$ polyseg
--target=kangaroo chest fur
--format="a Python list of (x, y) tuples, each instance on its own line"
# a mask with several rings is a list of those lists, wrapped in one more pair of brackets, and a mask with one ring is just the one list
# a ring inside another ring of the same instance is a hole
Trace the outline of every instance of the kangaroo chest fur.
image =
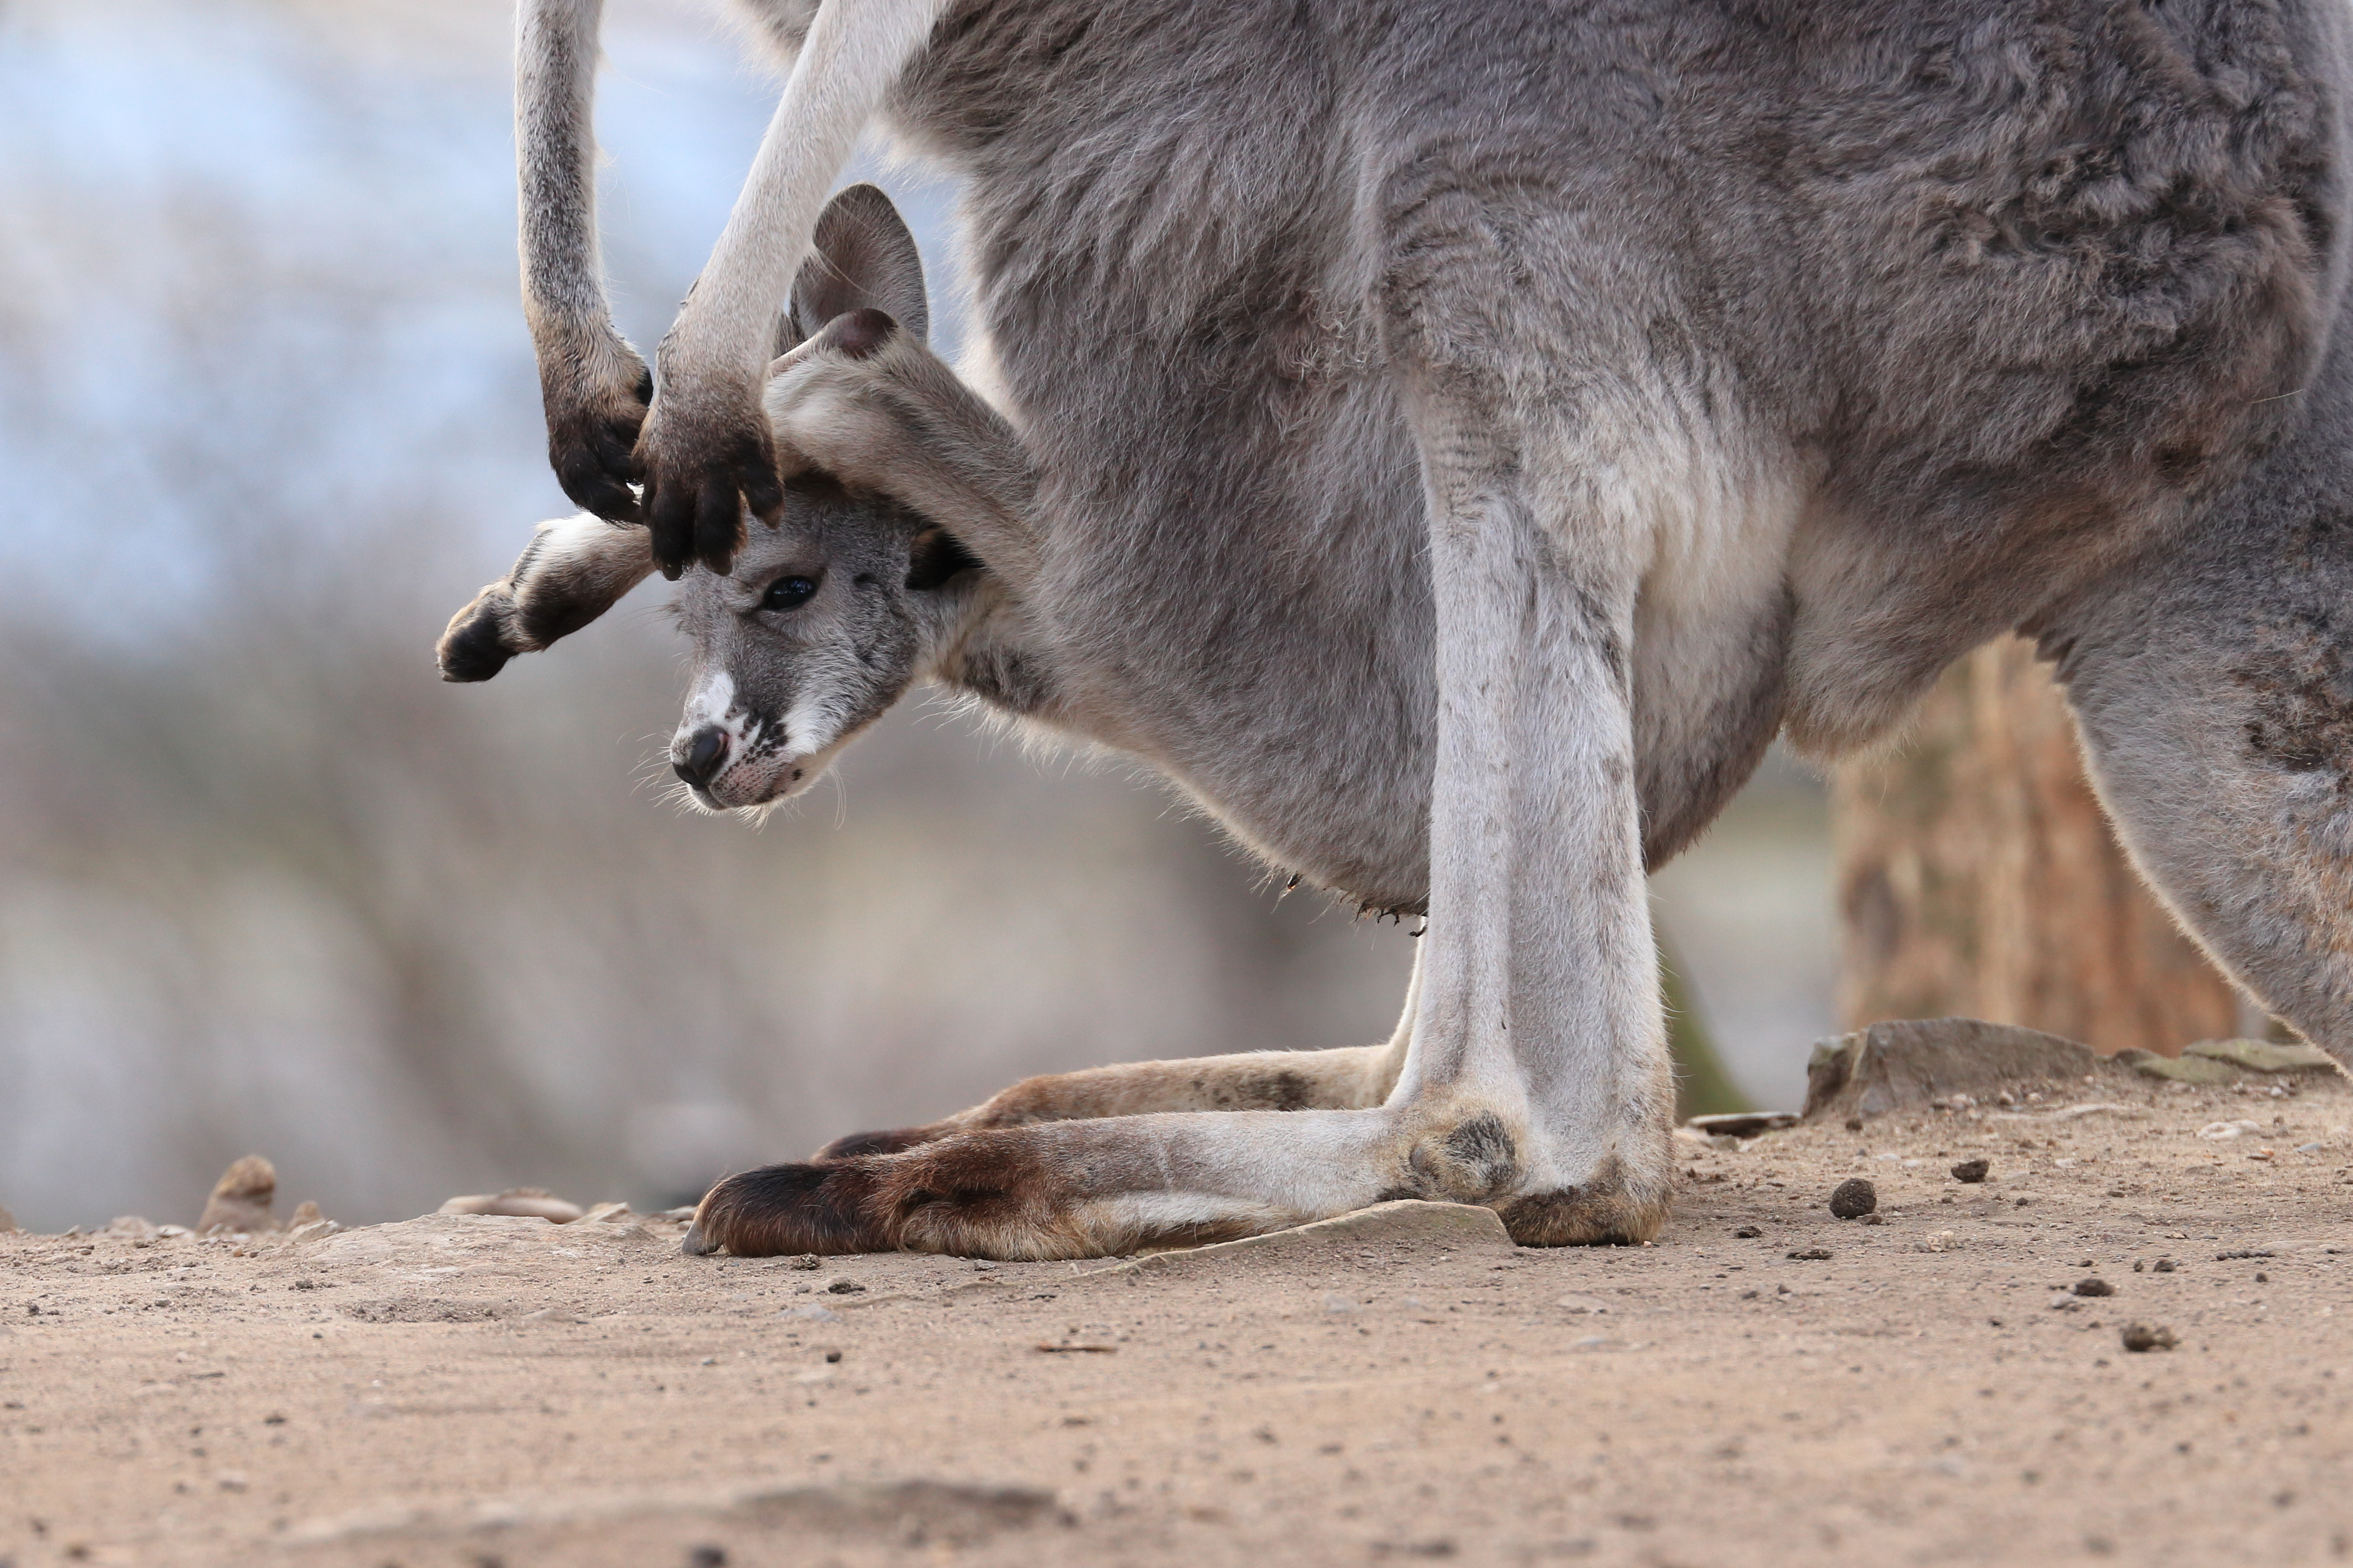
[[(1051, 589), (1032, 605), (1066, 699), (1189, 786), (1261, 853), (1384, 907), (1422, 899), (1435, 697), (1422, 471), (1392, 372), (1403, 323), (1441, 314), (1463, 365), (1508, 364), (1616, 501), (1558, 530), (1630, 529), (1647, 568), (1628, 637), (1650, 858), (1663, 859), (1706, 823), (1778, 728), (1826, 752), (1882, 732), (1947, 661), (1993, 633), (2046, 617), (2116, 562), (2195, 526), (2199, 505), (2286, 420), (2341, 284), (2341, 42), (2333, 8), (2241, 0), (2151, 6), (2041, 0), (1571, 5), (1527, 0), (1235, 0), (1219, 5), (972, 0), (951, 10), (891, 107), (901, 135), (965, 179), (966, 264), (1003, 399), (1039, 465)], [(1475, 252), (1492, 264), (1464, 285), (1457, 258)]]

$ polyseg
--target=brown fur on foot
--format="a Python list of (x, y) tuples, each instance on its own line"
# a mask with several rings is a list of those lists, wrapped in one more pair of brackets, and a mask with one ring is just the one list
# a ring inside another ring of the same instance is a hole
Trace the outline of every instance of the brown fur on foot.
[(946, 1136), (960, 1129), (934, 1125), (931, 1126), (857, 1132), (835, 1140), (818, 1150), (811, 1158), (818, 1163), (836, 1162), (868, 1155), (896, 1153)]
[(220, 1231), (259, 1233), (278, 1228), (270, 1212), (276, 1188), (276, 1174), (272, 1163), (259, 1154), (243, 1156), (229, 1166), (213, 1188), (196, 1226), (198, 1235)]
[[(849, 1253), (900, 1249), (998, 1258), (1079, 1258), (1130, 1250), (1137, 1236), (1076, 1218), (1081, 1194), (1066, 1163), (1041, 1144), (1039, 1129), (1018, 1128), (960, 1132), (901, 1153), (863, 1156), (830, 1163), (775, 1165), (730, 1177), (706, 1194), (683, 1248), (699, 1256), (724, 1247), (739, 1256)], [(1092, 1172), (1104, 1196), (1132, 1187), (1099, 1167)]]
[(895, 1249), (897, 1243), (881, 1200), (882, 1183), (870, 1160), (824, 1164), (781, 1164), (743, 1173), (721, 1181), (702, 1199), (681, 1250), (691, 1256), (705, 1256), (724, 1247), (737, 1257), (873, 1252)]
[(18, 1228), (17, 1225), (13, 1216), (4, 1206), (0, 1206), (0, 1234), (15, 1233)]
[(1629, 1245), (1653, 1240), (1663, 1228), (1671, 1208), (1668, 1192), (1642, 1193), (1629, 1189), (1620, 1163), (1614, 1157), (1605, 1158), (1589, 1183), (1552, 1193), (1525, 1196), (1500, 1206), (1499, 1212), (1513, 1240), (1520, 1246)]

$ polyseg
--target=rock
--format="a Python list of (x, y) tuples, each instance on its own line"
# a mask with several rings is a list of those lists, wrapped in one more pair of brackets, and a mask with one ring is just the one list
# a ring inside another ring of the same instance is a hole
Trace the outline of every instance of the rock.
[(1810, 1261), (1828, 1261), (1834, 1256), (1828, 1248), (1814, 1247), (1789, 1251), (1786, 1256), (1788, 1260)]
[(161, 1228), (142, 1216), (125, 1215), (113, 1218), (99, 1234), (115, 1236), (125, 1236), (136, 1238), (151, 1238), (159, 1234)]
[(822, 1259), (818, 1255), (810, 1254), (793, 1257), (788, 1260), (787, 1267), (795, 1270), (813, 1271), (822, 1268)]
[[(290, 1224), (286, 1235), (290, 1243), (299, 1244), (320, 1240), (340, 1233), (345, 1228), (337, 1222), (318, 1217), (306, 1223)], [(295, 1218), (300, 1219), (301, 1210)], [(305, 1208), (313, 1206), (306, 1204)]]
[(581, 1223), (618, 1223), (633, 1217), (629, 1205), (621, 1201), (610, 1201), (592, 1205), (581, 1217)]
[(459, 1196), (446, 1201), (437, 1212), (443, 1215), (467, 1215), (542, 1218), (561, 1226), (582, 1218), (581, 1207), (537, 1187), (517, 1187), (498, 1194)]
[(199, 1235), (223, 1231), (254, 1233), (269, 1232), (278, 1228), (270, 1214), (276, 1185), (276, 1173), (270, 1161), (259, 1155), (247, 1155), (234, 1162), (219, 1179), (210, 1194), (195, 1228)]
[(2030, 1029), (1963, 1018), (1881, 1022), (1857, 1033), (1818, 1042), (1809, 1064), (1805, 1120), (1869, 1120), (1899, 1111), (1928, 1110), (1940, 1099), (1949, 1107), (1957, 1097), (2000, 1099), (2014, 1086), (2043, 1082), (2079, 1085), (2087, 1078), (2114, 1078), (2121, 1071), (2081, 1044)]
[(1763, 1234), (1761, 1227), (1753, 1225), (1739, 1226), (1732, 1233), (1736, 1238), (1748, 1239), (1760, 1238)]
[(1834, 1216), (1842, 1220), (1858, 1218), (1873, 1213), (1877, 1205), (1875, 1188), (1869, 1180), (1857, 1177), (1842, 1181), (1832, 1191), (1828, 1201), (1828, 1208)]
[(583, 1252), (592, 1247), (607, 1259), (657, 1242), (652, 1236), (638, 1226), (602, 1226), (587, 1237), (554, 1226), (543, 1217), (433, 1214), (398, 1222), (342, 1229), (321, 1241), (310, 1261), (319, 1267), (378, 1266), (405, 1269), (459, 1261), (486, 1261), (501, 1249), (513, 1248), (510, 1258), (535, 1259), (551, 1255), (545, 1249), (560, 1247)]
[(1360, 1210), (1283, 1230), (1191, 1248), (1150, 1254), (1098, 1272), (1107, 1273), (1221, 1261), (1245, 1252), (1266, 1250), (1310, 1256), (1334, 1247), (1354, 1247), (1375, 1242), (1415, 1244), (1465, 1252), (1489, 1252), (1510, 1257), (1515, 1248), (1496, 1211), (1483, 1206), (1404, 1199), (1377, 1204)]
[(1950, 1169), (1950, 1173), (1955, 1180), (1967, 1184), (1983, 1184), (1987, 1179), (1990, 1170), (1989, 1161), (1981, 1157), (1957, 1162)]
[(2339, 1069), (2334, 1059), (2310, 1045), (2301, 1043), (2279, 1044), (2254, 1039), (2238, 1038), (2196, 1042), (2184, 1048), (2184, 1058), (2224, 1062), (2248, 1071), (2265, 1074), (2309, 1072), (2334, 1072)]
[(2170, 1351), (2178, 1346), (2179, 1341), (2168, 1328), (2135, 1322), (2127, 1325), (2121, 1331), (2121, 1342), (2127, 1352), (2145, 1352), (2156, 1350)]
[(2114, 1059), (2140, 1076), (2172, 1082), (2208, 1087), (2240, 1081), (2242, 1075), (2229, 1063), (2204, 1058), (2184, 1056), (2179, 1058), (2169, 1058), (2139, 1049), (2121, 1050)]
[(2115, 1295), (2115, 1288), (2105, 1280), (2096, 1277), (2089, 1277), (2077, 1281), (2072, 1288), (2073, 1294), (2077, 1297), (2087, 1298), (2105, 1298)]
[(867, 1286), (847, 1279), (835, 1279), (826, 1288), (829, 1293), (839, 1295), (859, 1294), (867, 1292)]
[(1728, 1136), (1744, 1139), (1796, 1125), (1799, 1118), (1793, 1112), (1744, 1112), (1704, 1115), (1691, 1118), (1683, 1124), (1704, 1136)]
[(2237, 1120), (2208, 1123), (2199, 1129), (2198, 1137), (2209, 1141), (2233, 1141), (2243, 1137), (2259, 1134), (2263, 1131), (2260, 1124), (2251, 1120)]

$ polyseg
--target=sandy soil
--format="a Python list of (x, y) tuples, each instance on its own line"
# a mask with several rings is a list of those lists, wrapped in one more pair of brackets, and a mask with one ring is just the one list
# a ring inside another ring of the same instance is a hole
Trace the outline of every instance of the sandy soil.
[[(719, 1564), (1358, 1563), (1448, 1557), (1476, 1563), (2331, 1563), (2353, 1556), (2353, 1093), (2339, 1080), (2295, 1091), (2098, 1086), (2020, 1106), (1778, 1132), (1736, 1149), (1686, 1143), (1679, 1218), (1655, 1247), (1523, 1252), (1484, 1229), (1484, 1212), (1398, 1208), (1324, 1238), (1116, 1264), (978, 1266), (933, 1258), (696, 1261), (678, 1255), (675, 1222), (435, 1217), (313, 1239), (0, 1236), (0, 1563), (288, 1564), (290, 1568), (715, 1568)], [(1880, 1223), (1833, 1219), (1824, 1200), (1850, 1175), (1876, 1184)], [(2131, 1322), (2168, 1330), (2179, 1348), (2126, 1352)], [(1992, 1179), (1965, 1186), (1948, 1167), (1986, 1157)]]

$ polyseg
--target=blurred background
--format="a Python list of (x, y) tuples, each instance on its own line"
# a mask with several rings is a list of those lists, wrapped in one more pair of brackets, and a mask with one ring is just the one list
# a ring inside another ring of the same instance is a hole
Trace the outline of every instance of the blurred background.
[[(187, 1224), (222, 1166), (249, 1150), (277, 1161), (283, 1192), (351, 1223), (421, 1213), (449, 1194), (534, 1182), (580, 1200), (685, 1201), (726, 1168), (800, 1154), (838, 1132), (934, 1118), (1028, 1074), (1124, 1059), (1382, 1039), (1400, 1001), (1413, 939), (1302, 893), (1287, 898), (1152, 781), (1023, 750), (914, 700), (852, 750), (830, 784), (763, 826), (681, 815), (660, 800), (681, 675), (658, 581), (586, 633), (479, 688), (439, 684), (429, 650), (447, 616), (506, 567), (537, 520), (570, 511), (550, 477), (515, 269), (507, 0), (0, 0), (0, 453), (17, 499), (0, 525), (0, 1202), (37, 1230), (132, 1214)], [(599, 110), (607, 253), (624, 330), (649, 349), (715, 238), (775, 99), (776, 81), (713, 0), (610, 0)], [(1653, 883), (1691, 1014), (1756, 1103), (1795, 1108), (1810, 1042), (1830, 1029), (1833, 900), (1821, 788), (1778, 759), (1706, 841)], [(957, 332), (952, 192), (870, 156), (855, 173), (890, 188), (918, 228), (951, 349)]]

